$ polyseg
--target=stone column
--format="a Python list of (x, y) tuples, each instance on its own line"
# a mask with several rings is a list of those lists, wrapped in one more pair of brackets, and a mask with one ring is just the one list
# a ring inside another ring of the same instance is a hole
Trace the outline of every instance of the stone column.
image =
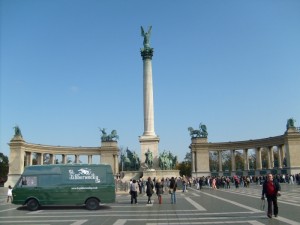
[(49, 160), (50, 165), (51, 164), (55, 164), (55, 159), (54, 154), (49, 154), (50, 159)]
[(193, 168), (194, 166), (194, 171), (197, 172), (198, 171), (197, 160), (197, 152), (195, 151), (193, 156), (194, 158), (193, 157), (194, 164)]
[(31, 166), (32, 164), (32, 152), (25, 152), (25, 166)]
[(118, 158), (118, 154), (114, 154), (114, 168), (115, 174), (118, 174), (119, 172), (119, 167)]
[(255, 149), (256, 151), (256, 170), (261, 170), (262, 168), (262, 163), (261, 152), (261, 148), (257, 148)]
[(273, 146), (271, 146), (269, 147), (270, 151), (270, 155), (271, 169), (275, 168), (274, 167), (274, 153)]
[(141, 163), (143, 164), (145, 161), (145, 154), (149, 149), (152, 153), (153, 159), (153, 169), (159, 169), (159, 154), (158, 149), (159, 137), (155, 134), (154, 123), (154, 110), (153, 89), (152, 68), (152, 64), (153, 48), (144, 48), (141, 50), (141, 54), (143, 61), (143, 96), (144, 118), (144, 131), (143, 135), (139, 139), (141, 147)]
[(79, 157), (79, 155), (75, 155), (75, 163), (78, 164), (80, 162)]
[(92, 164), (92, 155), (88, 155), (88, 164)]
[(282, 169), (282, 145), (278, 145), (280, 146), (277, 146), (278, 152), (278, 168), (281, 169)]
[(66, 164), (67, 163), (66, 159), (67, 161), (67, 158), (65, 154), (62, 154), (62, 164)]
[(271, 156), (270, 149), (268, 146), (267, 151), (267, 169), (271, 169), (272, 168), (271, 165)]
[(152, 63), (153, 49), (151, 48), (146, 48), (141, 51), (141, 53), (143, 60), (143, 88), (144, 94), (143, 92), (144, 106), (144, 131), (143, 135), (146, 136), (156, 136), (154, 129), (154, 109), (153, 90), (152, 69)]
[(231, 150), (231, 159), (232, 167), (232, 171), (236, 171), (236, 167), (235, 156), (235, 150)]
[(220, 151), (222, 150), (218, 151), (218, 155), (219, 167), (218, 165), (219, 169), (219, 173), (220, 172), (224, 171), (222, 169), (222, 151)]
[(37, 165), (43, 165), (42, 153), (36, 153), (37, 160), (36, 158), (37, 162)]
[(192, 173), (196, 171), (195, 168), (195, 155), (193, 151), (191, 151), (191, 158), (192, 166), (191, 164), (192, 168)]
[(248, 153), (248, 149), (244, 149), (243, 151), (244, 157), (244, 171), (248, 171), (249, 169), (249, 160)]

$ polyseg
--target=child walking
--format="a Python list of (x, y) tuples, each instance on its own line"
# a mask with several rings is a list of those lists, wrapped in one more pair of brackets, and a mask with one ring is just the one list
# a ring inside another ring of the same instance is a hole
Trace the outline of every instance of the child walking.
[(12, 188), (9, 184), (7, 195), (7, 203), (9, 202), (9, 198), (12, 204)]

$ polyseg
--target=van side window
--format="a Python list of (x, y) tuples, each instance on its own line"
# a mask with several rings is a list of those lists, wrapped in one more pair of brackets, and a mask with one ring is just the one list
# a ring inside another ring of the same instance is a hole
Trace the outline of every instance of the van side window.
[(35, 176), (24, 176), (23, 178), (22, 176), (21, 186), (26, 187), (33, 187), (37, 186), (37, 177)]

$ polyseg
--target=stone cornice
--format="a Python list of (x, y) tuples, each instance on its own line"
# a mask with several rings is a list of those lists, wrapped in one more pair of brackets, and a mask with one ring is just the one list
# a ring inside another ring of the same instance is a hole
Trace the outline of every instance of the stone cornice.
[(190, 148), (193, 146), (193, 149), (198, 148), (210, 150), (231, 150), (248, 149), (252, 149), (262, 147), (267, 147), (284, 145), (285, 141), (285, 135), (281, 135), (281, 136), (272, 137), (261, 139), (249, 140), (243, 141), (229, 142), (209, 143), (193, 143), (193, 139), (192, 141), (192, 145), (191, 143)]
[(69, 154), (74, 154), (74, 152), (78, 152), (78, 154), (87, 154), (85, 155), (92, 154), (99, 154), (101, 149), (100, 147), (80, 147), (62, 146), (58, 146), (46, 145), (27, 143), (25, 142), (23, 146), (24, 148), (25, 146), (25, 151), (40, 153), (59, 154), (66, 154), (71, 153)]

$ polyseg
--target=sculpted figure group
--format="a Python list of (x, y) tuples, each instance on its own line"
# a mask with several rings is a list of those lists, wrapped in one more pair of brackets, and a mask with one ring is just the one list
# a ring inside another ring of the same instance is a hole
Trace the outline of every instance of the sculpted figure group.
[(201, 123), (200, 122), (199, 129), (200, 130), (195, 130), (191, 127), (188, 128), (189, 133), (190, 131), (190, 136), (193, 138), (207, 138), (208, 134), (207, 130), (206, 125), (205, 125)]
[(101, 139), (101, 141), (115, 141), (119, 139), (119, 135), (118, 137), (117, 132), (116, 130), (112, 130), (111, 133), (112, 134), (108, 134), (107, 135), (106, 130), (104, 127), (103, 129), (99, 128), (102, 134)]

